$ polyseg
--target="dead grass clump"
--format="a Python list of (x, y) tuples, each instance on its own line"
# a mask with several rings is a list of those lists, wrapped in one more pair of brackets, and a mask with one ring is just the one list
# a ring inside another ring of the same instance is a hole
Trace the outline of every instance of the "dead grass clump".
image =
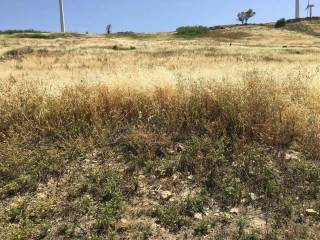
[(115, 45), (110, 49), (121, 51), (131, 50), (135, 50), (137, 48), (133, 46), (127, 47)]
[(4, 60), (20, 60), (26, 55), (31, 54), (35, 51), (32, 48), (28, 47), (22, 47), (22, 48), (6, 51), (1, 58)]
[(230, 40), (239, 40), (250, 37), (251, 36), (248, 32), (238, 31), (230, 31), (222, 29), (223, 30), (219, 29), (218, 30), (210, 31), (207, 35), (210, 37), (219, 39)]
[(10, 50), (6, 52), (1, 56), (0, 60), (4, 61), (13, 60), (18, 60), (20, 61), (27, 56), (34, 55), (40, 57), (48, 57), (49, 55), (49, 51), (46, 49), (45, 48), (41, 49), (34, 49), (30, 47), (24, 47), (22, 48), (21, 48)]
[(14, 126), (21, 128), (30, 128), (31, 132), (39, 131), (43, 134), (58, 133), (68, 137), (78, 135), (90, 135), (96, 129), (124, 126), (132, 126), (143, 125), (155, 132), (166, 132), (174, 136), (187, 136), (191, 134), (196, 134), (200, 135), (208, 132), (220, 136), (225, 136), (229, 138), (243, 138), (249, 141), (257, 141), (279, 147), (290, 147), (293, 143), (308, 140), (315, 140), (316, 136), (308, 134), (311, 121), (305, 118), (310, 111), (308, 103), (313, 100), (308, 95), (312, 90), (307, 87), (302, 87), (304, 83), (292, 81), (286, 84), (277, 83), (274, 79), (266, 79), (251, 71), (241, 85), (229, 85), (223, 83), (204, 87), (194, 86), (184, 91), (178, 92), (159, 89), (150, 93), (134, 91), (112, 90), (104, 86), (88, 87), (82, 86), (72, 89), (66, 89), (59, 97), (47, 97), (30, 92), (22, 97), (15, 96), (11, 101), (7, 99), (1, 102), (3, 114), (0, 119), (2, 131), (7, 132)]

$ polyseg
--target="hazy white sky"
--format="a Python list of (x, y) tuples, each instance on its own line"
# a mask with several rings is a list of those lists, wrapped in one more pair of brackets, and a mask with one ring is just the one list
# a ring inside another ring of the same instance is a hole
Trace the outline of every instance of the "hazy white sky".
[[(113, 31), (130, 31), (145, 32), (168, 31), (175, 30), (176, 27), (184, 25), (205, 25), (210, 26), (222, 24), (235, 23), (237, 12), (251, 8), (255, 10), (258, 14), (252, 20), (252, 22), (267, 22), (274, 21), (282, 17), (289, 18), (293, 18), (294, 14), (294, 4), (295, 0), (202, 0), (65, 0), (66, 23), (67, 31), (88, 32), (104, 32), (106, 24), (111, 23), (113, 26)], [(34, 29), (46, 31), (59, 31), (59, 17), (58, 0), (1, 0), (0, 29)], [(320, 0), (310, 0), (317, 6), (314, 10), (314, 15), (320, 14)], [(301, 16), (306, 16), (305, 6), (308, 0), (300, 0), (301, 4)]]

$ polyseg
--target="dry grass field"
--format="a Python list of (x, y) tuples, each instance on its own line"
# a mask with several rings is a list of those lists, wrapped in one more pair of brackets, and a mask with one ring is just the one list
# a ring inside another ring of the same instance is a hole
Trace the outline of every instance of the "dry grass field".
[(314, 31), (304, 32), (294, 26), (283, 29), (275, 29), (270, 26), (235, 26), (211, 31), (202, 37), (188, 38), (177, 37), (175, 33), (95, 35), (22, 34), (0, 35), (0, 239), (234, 239), (238, 240), (319, 239), (320, 232), (320, 38), (313, 33), (319, 31), (318, 22), (300, 24)]

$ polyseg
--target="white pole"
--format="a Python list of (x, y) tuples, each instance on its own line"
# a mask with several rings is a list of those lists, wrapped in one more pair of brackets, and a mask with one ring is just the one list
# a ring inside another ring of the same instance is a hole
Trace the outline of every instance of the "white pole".
[(300, 0), (296, 0), (295, 3), (295, 17), (296, 19), (300, 18)]
[(63, 0), (59, 0), (60, 6), (60, 16), (61, 32), (63, 32), (64, 34), (65, 30), (64, 15), (64, 7)]

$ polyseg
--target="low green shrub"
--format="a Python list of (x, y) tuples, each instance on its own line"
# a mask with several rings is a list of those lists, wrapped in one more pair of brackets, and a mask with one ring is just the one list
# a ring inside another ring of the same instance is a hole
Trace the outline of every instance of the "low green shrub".
[(72, 179), (71, 185), (68, 190), (68, 198), (70, 202), (70, 207), (69, 212), (71, 212), (73, 216), (82, 216), (89, 213), (94, 216), (96, 231), (100, 234), (109, 233), (113, 231), (115, 225), (120, 219), (124, 211), (124, 202), (122, 192), (121, 183), (122, 179), (116, 172), (98, 168), (100, 169), (89, 169), (85, 177), (76, 174)]
[(43, 239), (51, 228), (52, 227), (49, 222), (55, 210), (55, 203), (53, 199), (43, 200), (31, 200), (31, 198), (25, 198), (17, 204), (5, 209), (5, 223), (7, 227), (6, 230), (2, 236), (6, 239), (14, 240), (15, 239), (23, 240), (34, 239)]
[(282, 18), (278, 20), (275, 25), (275, 28), (281, 28), (286, 26), (286, 19), (284, 18)]
[(177, 36), (184, 37), (194, 37), (203, 35), (209, 32), (209, 28), (204, 26), (183, 26), (185, 27), (180, 27), (176, 29), (176, 32)]
[(41, 31), (36, 30), (32, 29), (20, 30), (10, 29), (8, 30), (0, 31), (0, 34), (10, 34), (25, 33), (41, 33)]
[(206, 195), (201, 195), (193, 197), (189, 196), (185, 199), (181, 201), (176, 201), (166, 204), (162, 206), (162, 205), (157, 206), (153, 212), (154, 217), (156, 217), (157, 221), (163, 226), (172, 232), (176, 232), (180, 230), (181, 227), (189, 225), (191, 223), (195, 213), (201, 213), (203, 210), (208, 200)]
[(209, 226), (208, 221), (204, 220), (202, 220), (196, 224), (194, 228), (194, 235), (198, 236), (202, 236), (207, 234), (209, 229)]
[(181, 228), (182, 227), (190, 224), (190, 220), (187, 216), (183, 216), (181, 213), (181, 209), (179, 203), (177, 202), (173, 202), (162, 207), (161, 205), (160, 205), (156, 207), (153, 213), (155, 218), (157, 218), (157, 222), (159, 223), (167, 229), (172, 232), (176, 232), (180, 230)]

